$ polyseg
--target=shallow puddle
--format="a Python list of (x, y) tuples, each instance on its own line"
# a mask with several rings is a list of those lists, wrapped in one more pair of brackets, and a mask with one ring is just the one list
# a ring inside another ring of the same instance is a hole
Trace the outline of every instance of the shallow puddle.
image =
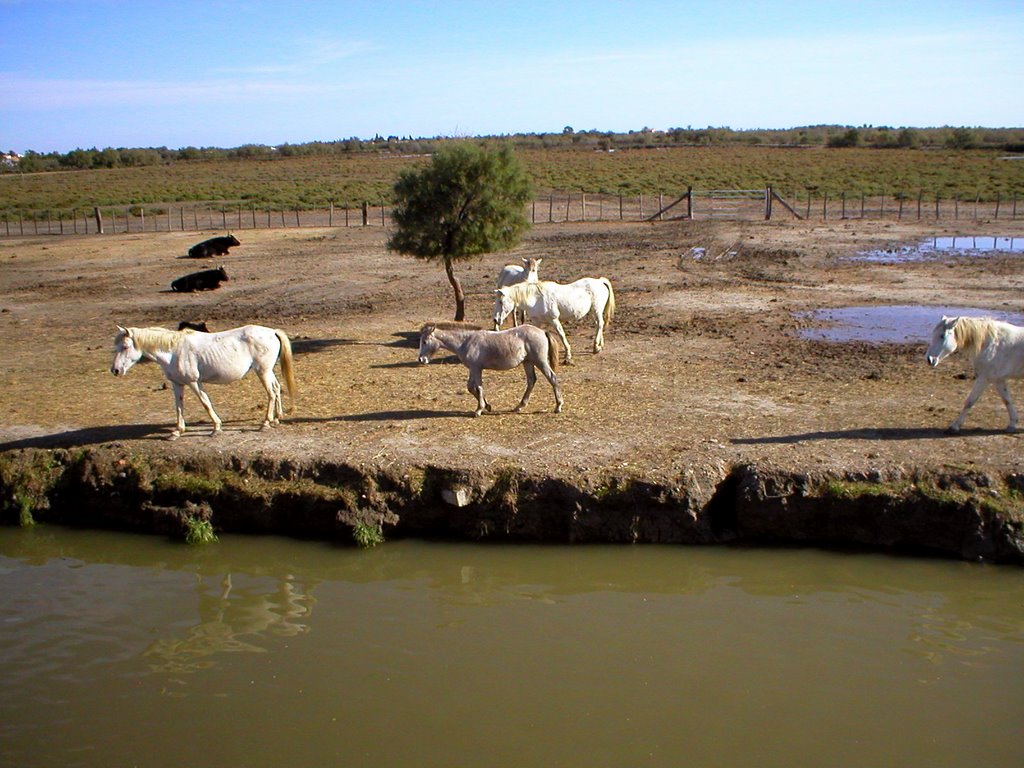
[(938, 236), (923, 240), (915, 244), (890, 247), (861, 252), (850, 258), (854, 260), (888, 263), (897, 263), (940, 259), (947, 257), (982, 257), (1000, 254), (1024, 254), (1024, 238), (1003, 236)]
[(809, 320), (816, 326), (800, 330), (803, 339), (836, 342), (861, 341), (879, 343), (905, 343), (926, 342), (930, 339), (932, 330), (942, 316), (962, 316), (991, 317), (1020, 325), (1024, 324), (1024, 314), (1017, 312), (1003, 312), (969, 307), (904, 305), (880, 305), (833, 308), (796, 313), (797, 317)]

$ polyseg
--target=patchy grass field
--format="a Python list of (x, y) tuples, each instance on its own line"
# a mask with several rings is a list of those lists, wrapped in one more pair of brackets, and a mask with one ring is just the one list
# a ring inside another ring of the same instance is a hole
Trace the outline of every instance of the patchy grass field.
[[(1007, 159), (998, 151), (902, 150), (755, 147), (736, 145), (720, 147), (683, 147), (621, 150), (613, 153), (582, 149), (529, 149), (517, 151), (539, 195), (562, 191), (635, 195), (663, 194), (677, 196), (689, 186), (702, 189), (762, 189), (769, 185), (790, 197), (814, 188), (818, 194), (883, 195), (904, 194), (992, 200), (998, 192), (1007, 201), (1016, 193), (1024, 200), (1024, 162)], [(339, 207), (357, 208), (362, 202), (389, 202), (393, 185), (401, 171), (427, 161), (425, 157), (364, 153), (269, 159), (189, 161), (150, 167), (23, 174), (0, 174), (0, 211), (65, 211), (102, 206), (158, 205), (187, 202), (212, 202), (283, 210), (325, 208), (333, 201)]]

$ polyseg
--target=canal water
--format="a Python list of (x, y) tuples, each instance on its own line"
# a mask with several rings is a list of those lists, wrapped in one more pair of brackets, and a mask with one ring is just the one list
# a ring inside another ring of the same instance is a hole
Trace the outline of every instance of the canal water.
[(1024, 570), (1014, 567), (821, 551), (641, 546), (546, 547), (396, 542), (368, 551), (276, 538), (229, 536), (206, 548), (190, 548), (151, 537), (40, 527), (34, 530), (0, 529), (0, 765), (7, 766), (596, 766), (828, 766), (845, 765), (1020, 766), (1024, 746)]

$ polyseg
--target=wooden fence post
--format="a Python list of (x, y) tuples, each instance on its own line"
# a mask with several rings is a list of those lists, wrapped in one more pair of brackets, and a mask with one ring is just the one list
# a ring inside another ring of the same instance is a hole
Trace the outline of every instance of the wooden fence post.
[(104, 234), (104, 231), (102, 215), (99, 207), (94, 207), (94, 215), (97, 226), (97, 234)]
[(361, 206), (362, 220), (362, 226), (369, 226), (369, 218), (368, 203), (364, 201)]

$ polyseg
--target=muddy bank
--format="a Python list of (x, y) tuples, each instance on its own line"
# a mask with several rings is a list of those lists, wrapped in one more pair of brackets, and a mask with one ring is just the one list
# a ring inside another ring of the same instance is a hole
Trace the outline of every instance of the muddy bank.
[(0, 453), (0, 493), (3, 524), (51, 523), (120, 529), (183, 538), (190, 521), (208, 521), (216, 532), (276, 534), (324, 539), (350, 545), (358, 541), (412, 537), (504, 542), (807, 545), (857, 547), (1007, 563), (1024, 564), (1024, 518), (1018, 501), (1024, 489), (1024, 474), (947, 473), (899, 470), (869, 473), (800, 472), (768, 464), (711, 465), (689, 469), (673, 483), (649, 482), (634, 476), (606, 477), (596, 486), (532, 475), (507, 467), (491, 473), (430, 466), (372, 468), (332, 462), (208, 456), (191, 460), (136, 452), (115, 445), (78, 449), (21, 449)]

